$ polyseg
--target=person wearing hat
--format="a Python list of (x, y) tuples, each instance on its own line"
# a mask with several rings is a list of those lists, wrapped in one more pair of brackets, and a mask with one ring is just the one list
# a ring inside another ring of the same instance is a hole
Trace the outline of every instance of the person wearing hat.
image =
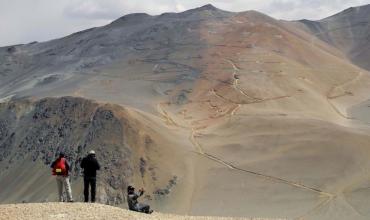
[(154, 211), (152, 210), (151, 210), (149, 205), (141, 203), (138, 202), (138, 198), (142, 196), (144, 193), (145, 192), (144, 189), (139, 189), (138, 192), (135, 192), (135, 188), (133, 186), (129, 185), (127, 188), (127, 199), (129, 210), (135, 211), (137, 212), (141, 212), (145, 213), (150, 214)]
[(58, 189), (58, 193), (59, 201), (63, 203), (63, 189), (64, 187), (67, 195), (67, 201), (69, 202), (73, 202), (71, 186), (69, 180), (69, 173), (70, 167), (67, 161), (63, 152), (60, 152), (58, 158), (52, 163), (50, 167), (52, 168), (52, 174), (57, 177), (56, 178)]
[(87, 202), (89, 201), (89, 186), (91, 189), (91, 202), (93, 203), (95, 202), (96, 188), (96, 170), (100, 170), (100, 166), (96, 158), (95, 151), (91, 150), (86, 157), (83, 158), (81, 163), (80, 165), (83, 170), (84, 178), (84, 201)]

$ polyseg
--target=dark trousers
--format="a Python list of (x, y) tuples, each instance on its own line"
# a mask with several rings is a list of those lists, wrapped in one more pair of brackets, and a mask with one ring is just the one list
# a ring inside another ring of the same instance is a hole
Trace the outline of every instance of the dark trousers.
[(150, 213), (150, 206), (145, 204), (139, 203), (138, 205), (137, 203), (137, 208), (138, 210), (136, 211), (146, 213)]
[(89, 185), (91, 188), (91, 202), (95, 202), (96, 188), (96, 177), (84, 177), (84, 196), (85, 202), (88, 202), (89, 200)]

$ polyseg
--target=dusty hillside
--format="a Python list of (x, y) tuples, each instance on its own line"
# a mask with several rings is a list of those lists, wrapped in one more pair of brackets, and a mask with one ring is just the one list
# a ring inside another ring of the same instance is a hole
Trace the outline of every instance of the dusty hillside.
[(312, 219), (367, 219), (370, 215), (366, 205), (369, 199), (370, 138), (369, 127), (363, 114), (352, 115), (350, 109), (370, 97), (370, 73), (348, 60), (346, 51), (327, 41), (316, 38), (314, 34), (296, 23), (279, 21), (255, 11), (236, 13), (223, 11), (209, 5), (182, 13), (167, 13), (156, 16), (141, 14), (127, 15), (105, 26), (84, 31), (53, 41), (0, 48), (0, 141), (1, 169), (6, 171), (0, 174), (0, 198), (1, 203), (17, 202), (52, 201), (56, 198), (53, 180), (49, 175), (48, 165), (59, 149), (66, 149), (74, 167), (73, 188), (77, 199), (82, 193), (78, 166), (78, 159), (94, 147), (104, 167), (99, 178), (99, 202), (125, 206), (125, 186), (130, 183), (147, 188), (145, 200), (162, 212), (197, 215), (226, 216), (251, 216)]

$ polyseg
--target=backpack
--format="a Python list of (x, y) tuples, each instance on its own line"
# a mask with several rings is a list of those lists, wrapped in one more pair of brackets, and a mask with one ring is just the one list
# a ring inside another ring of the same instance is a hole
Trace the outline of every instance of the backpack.
[(66, 159), (64, 158), (60, 158), (58, 159), (57, 159), (53, 168), (53, 175), (61, 175), (65, 176), (69, 173), (68, 172), (66, 168)]

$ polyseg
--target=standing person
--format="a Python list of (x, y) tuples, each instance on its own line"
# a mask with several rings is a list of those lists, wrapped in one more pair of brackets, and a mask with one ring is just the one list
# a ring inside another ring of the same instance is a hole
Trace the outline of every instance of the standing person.
[(67, 201), (69, 202), (73, 202), (72, 193), (71, 187), (69, 179), (69, 171), (70, 167), (67, 161), (63, 152), (60, 152), (58, 158), (51, 164), (52, 172), (53, 175), (56, 176), (56, 180), (58, 189), (59, 201), (63, 203), (63, 188), (64, 186), (67, 196)]
[(138, 198), (142, 196), (144, 193), (144, 189), (139, 189), (138, 194), (136, 191), (135, 193), (135, 188), (132, 186), (128, 186), (127, 191), (127, 199), (129, 210), (135, 211), (137, 212), (141, 212), (145, 213), (150, 214), (154, 211), (152, 210), (151, 210), (149, 205), (141, 203), (138, 202)]
[(96, 158), (95, 151), (91, 150), (88, 155), (84, 158), (83, 159), (81, 163), (81, 168), (83, 169), (84, 179), (84, 196), (85, 202), (89, 202), (89, 185), (91, 188), (91, 202), (93, 203), (95, 202), (96, 188), (96, 170), (100, 170), (100, 166)]

